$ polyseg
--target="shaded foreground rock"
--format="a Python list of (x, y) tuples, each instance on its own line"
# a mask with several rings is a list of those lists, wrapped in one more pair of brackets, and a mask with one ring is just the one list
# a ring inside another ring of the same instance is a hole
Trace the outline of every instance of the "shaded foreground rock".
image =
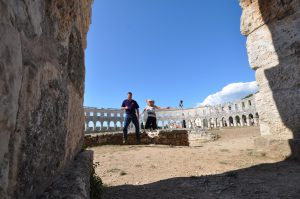
[(65, 169), (45, 191), (42, 195), (37, 198), (44, 199), (50, 199), (71, 198), (75, 198), (88, 199), (90, 195), (90, 175), (92, 171), (93, 155), (93, 151), (84, 151), (77, 155), (75, 159), (70, 166)]

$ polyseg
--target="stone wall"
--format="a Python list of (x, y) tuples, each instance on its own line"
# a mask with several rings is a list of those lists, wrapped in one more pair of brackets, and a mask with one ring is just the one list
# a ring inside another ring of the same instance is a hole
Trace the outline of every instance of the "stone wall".
[[(294, 141), (300, 137), (300, 67), (300, 31), (299, 27), (300, 21), (300, 0), (240, 0), (240, 4), (243, 9), (243, 14), (241, 20), (241, 30), (243, 34), (247, 36), (247, 47), (250, 65), (256, 71), (256, 77), (259, 87), (259, 92), (256, 98), (256, 107), (260, 114), (260, 124), (261, 134), (266, 137), (272, 137), (272, 139), (290, 139), (294, 138)], [(296, 146), (294, 142), (293, 146)]]
[(80, 150), (83, 142), (84, 117), (82, 108), (83, 102), (85, 69), (84, 64), (84, 50), (86, 46), (86, 36), (91, 19), (90, 12), (92, 0), (79, 1), (75, 0), (41, 0), (37, 1), (23, 0), (0, 0), (0, 105), (0, 198), (33, 198), (44, 190), (51, 182), (71, 161)]
[[(163, 131), (158, 131), (156, 135), (150, 136), (145, 132), (141, 134), (141, 144), (159, 144), (163, 145), (184, 146), (189, 146), (188, 135), (188, 131), (184, 130), (161, 130)], [(123, 136), (122, 132), (117, 132), (113, 133), (98, 133), (86, 135), (85, 136), (84, 146), (86, 147), (90, 147), (104, 145), (122, 145), (123, 143)], [(127, 144), (137, 144), (135, 134), (133, 133), (129, 133), (128, 136), (128, 140)]]

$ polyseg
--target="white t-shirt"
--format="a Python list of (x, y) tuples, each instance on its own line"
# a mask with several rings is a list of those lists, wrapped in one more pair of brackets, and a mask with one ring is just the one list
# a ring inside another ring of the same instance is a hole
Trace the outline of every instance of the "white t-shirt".
[(147, 106), (146, 105), (145, 109), (148, 116), (149, 117), (156, 117), (155, 109), (157, 109), (155, 107)]

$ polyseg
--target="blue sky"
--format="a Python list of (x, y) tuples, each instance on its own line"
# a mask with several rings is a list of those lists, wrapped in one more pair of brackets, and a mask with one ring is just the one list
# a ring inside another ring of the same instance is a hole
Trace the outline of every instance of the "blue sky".
[(164, 106), (177, 106), (180, 99), (184, 100), (184, 107), (193, 107), (202, 102), (209, 96), (219, 92), (229, 84), (240, 82), (250, 82), (255, 80), (254, 72), (250, 68), (248, 61), (246, 47), (246, 38), (240, 34), (240, 23), (241, 9), (237, 0), (233, 1), (215, 0), (206, 1), (192, 0), (94, 0), (92, 15), (92, 22), (88, 36), (88, 45), (86, 51), (86, 75), (84, 105), (89, 106), (119, 108), (128, 91), (132, 91), (134, 99), (143, 107), (147, 98), (155, 99), (157, 105)]

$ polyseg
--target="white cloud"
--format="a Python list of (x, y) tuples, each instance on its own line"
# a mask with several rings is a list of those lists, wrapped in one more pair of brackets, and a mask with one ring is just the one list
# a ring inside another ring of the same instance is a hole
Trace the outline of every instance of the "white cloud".
[(242, 98), (249, 94), (254, 93), (258, 91), (258, 87), (256, 82), (254, 81), (252, 82), (244, 82), (246, 83), (241, 82), (237, 83), (233, 83), (229, 84), (226, 86), (220, 91), (210, 95), (201, 103), (198, 103), (197, 106), (204, 105), (215, 105), (222, 104), (228, 102), (237, 100)]

